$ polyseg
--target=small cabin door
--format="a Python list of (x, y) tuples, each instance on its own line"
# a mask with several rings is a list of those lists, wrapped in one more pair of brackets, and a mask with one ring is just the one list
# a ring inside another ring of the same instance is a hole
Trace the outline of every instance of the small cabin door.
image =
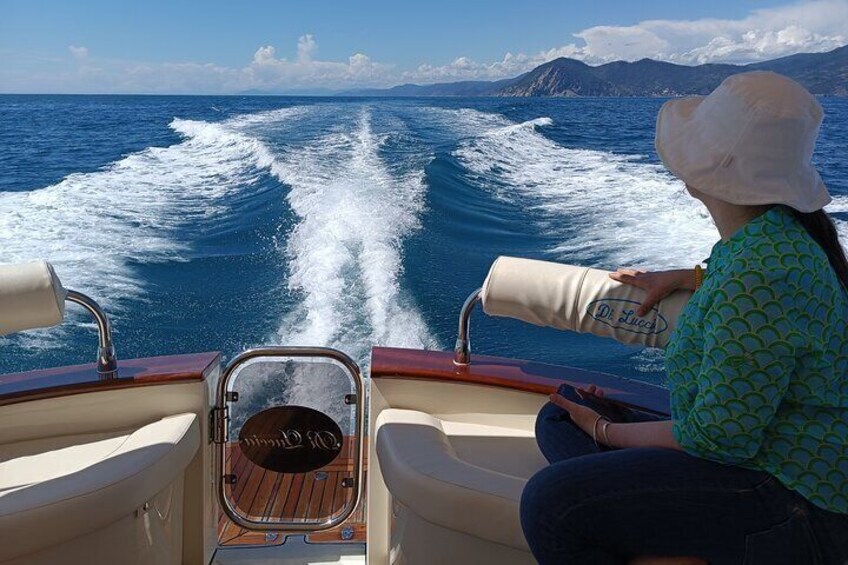
[(212, 424), (217, 457), (215, 480), (222, 509), (233, 522), (246, 529), (310, 533), (332, 528), (345, 520), (355, 509), (363, 492), (364, 410), (365, 402), (363, 380), (357, 365), (345, 354), (329, 348), (268, 347), (245, 351), (228, 365), (219, 383)]

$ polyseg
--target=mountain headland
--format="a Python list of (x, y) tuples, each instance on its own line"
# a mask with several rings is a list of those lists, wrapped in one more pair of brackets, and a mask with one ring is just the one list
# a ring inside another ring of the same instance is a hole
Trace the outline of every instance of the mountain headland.
[(547, 62), (515, 78), (495, 81), (465, 81), (424, 85), (406, 84), (384, 89), (367, 89), (342, 92), (345, 96), (387, 96), (398, 97), (431, 96), (556, 97), (665, 97), (708, 93), (730, 75), (753, 70), (767, 70), (777, 72), (795, 79), (816, 95), (848, 96), (848, 45), (824, 53), (804, 53), (767, 61), (744, 65), (724, 64), (708, 64), (689, 66), (647, 59), (631, 62), (619, 61), (593, 66), (574, 59), (560, 58)]

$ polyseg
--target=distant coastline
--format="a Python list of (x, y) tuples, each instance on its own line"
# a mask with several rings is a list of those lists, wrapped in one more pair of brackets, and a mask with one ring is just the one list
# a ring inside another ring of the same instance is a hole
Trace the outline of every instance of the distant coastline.
[(802, 53), (768, 61), (743, 65), (721, 64), (708, 64), (689, 66), (645, 59), (634, 62), (617, 61), (597, 66), (591, 66), (575, 59), (559, 58), (541, 65), (515, 78), (496, 81), (467, 81), (424, 85), (406, 84), (384, 89), (362, 89), (339, 92), (340, 96), (402, 97), (428, 96), (455, 97), (667, 97), (708, 93), (727, 77), (736, 73), (755, 70), (765, 70), (777, 72), (793, 78), (817, 95), (847, 97), (848, 93), (848, 45), (824, 53)]
[(463, 81), (428, 84), (404, 84), (386, 88), (374, 88), (335, 90), (330, 88), (304, 87), (279, 90), (252, 89), (223, 94), (214, 92), (178, 93), (149, 93), (120, 92), (64, 93), (38, 92), (24, 93), (0, 92), (0, 96), (140, 96), (287, 97), (322, 98), (344, 97), (405, 98), (419, 97), (472, 98), (501, 97), (578, 98), (665, 98), (709, 93), (727, 77), (737, 73), (756, 70), (774, 71), (796, 80), (817, 96), (848, 98), (848, 45), (823, 53), (801, 53), (767, 61), (743, 65), (725, 64), (680, 65), (646, 58), (634, 62), (618, 61), (592, 66), (576, 59), (560, 58), (545, 63), (517, 77), (492, 81)]

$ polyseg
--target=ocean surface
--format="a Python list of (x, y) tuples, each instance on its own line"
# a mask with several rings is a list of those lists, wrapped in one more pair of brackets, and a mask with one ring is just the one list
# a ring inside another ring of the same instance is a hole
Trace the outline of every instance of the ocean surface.
[[(248, 347), (266, 344), (325, 345), (344, 350), (367, 368), (371, 345), (452, 349), (461, 302), (481, 284), (492, 261), (502, 253), (613, 269), (621, 265), (654, 268), (687, 267), (706, 257), (718, 236), (706, 212), (659, 163), (653, 148), (654, 120), (662, 99), (355, 99), (282, 97), (26, 96), (0, 95), (0, 264), (46, 258), (54, 264), (65, 286), (94, 296), (112, 316), (119, 358), (218, 350), (230, 357)], [(474, 352), (536, 360), (608, 372), (663, 384), (662, 354), (601, 339), (477, 315), (471, 325)], [(0, 338), (0, 373), (94, 361), (96, 338), (93, 322), (72, 305), (63, 326)], [(815, 160), (835, 199), (829, 209), (848, 243), (848, 99), (822, 99), (826, 116)]]

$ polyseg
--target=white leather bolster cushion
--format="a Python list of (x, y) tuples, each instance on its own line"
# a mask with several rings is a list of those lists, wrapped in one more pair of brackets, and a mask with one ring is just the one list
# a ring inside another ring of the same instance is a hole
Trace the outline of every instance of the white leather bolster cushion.
[[(200, 445), (200, 433), (196, 416), (190, 412), (164, 418), (124, 435), (103, 440), (100, 448), (91, 443), (40, 452), (17, 444), (0, 447), (0, 455), (6, 455), (0, 462), (0, 531), (9, 543), (0, 544), (0, 561), (16, 558), (98, 530), (133, 512), (170, 484), (185, 470)], [(33, 445), (40, 447), (52, 443), (37, 439)]]
[(480, 538), (527, 551), (528, 547), (522, 533), (519, 516), (520, 497), (526, 481), (522, 479), (475, 466), (459, 459), (451, 446), (439, 420), (425, 413), (410, 410), (388, 409), (381, 412), (376, 423), (376, 449), (382, 474), (391, 494), (418, 516), (432, 523)]
[(688, 291), (676, 291), (660, 302), (645, 316), (639, 317), (634, 313), (645, 297), (645, 291), (610, 279), (607, 271), (543, 261), (503, 256), (495, 261), (483, 285), (482, 296), (483, 309), (488, 315), (514, 318), (538, 325), (608, 337), (627, 344), (640, 344), (652, 347), (665, 347), (674, 328), (679, 314), (692, 294)]
[(65, 292), (51, 265), (44, 260), (22, 264), (0, 265), (0, 336), (15, 332), (34, 328), (54, 326), (62, 322), (64, 315)]

